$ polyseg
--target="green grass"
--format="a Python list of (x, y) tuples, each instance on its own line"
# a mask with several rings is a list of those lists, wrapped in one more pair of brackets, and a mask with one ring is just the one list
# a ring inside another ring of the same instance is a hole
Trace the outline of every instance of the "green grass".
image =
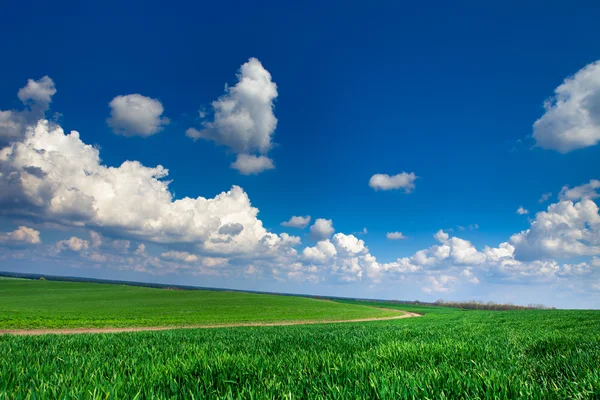
[(600, 313), (595, 311), (508, 311), (504, 312), (444, 310), (421, 308), (427, 312), (423, 317), (390, 321), (329, 325), (182, 330), (94, 335), (23, 337), (0, 336), (0, 392), (7, 398), (117, 398), (234, 398), (255, 399), (272, 398), (451, 399), (512, 398), (531, 399), (600, 398)]
[[(91, 335), (0, 336), (0, 399), (26, 398), (45, 399), (89, 398), (102, 399), (218, 399), (280, 399), (493, 399), (600, 399), (600, 312), (551, 310), (519, 311), (467, 311), (437, 307), (384, 304), (384, 306), (423, 313), (424, 317), (363, 323), (181, 330)], [(355, 306), (361, 303), (347, 301), (344, 306)]]
[(0, 329), (21, 328), (57, 328), (208, 325), (247, 322), (269, 322), (307, 320), (340, 320), (390, 316), (398, 313), (366, 306), (343, 304), (307, 298), (219, 291), (193, 291), (171, 290), (104, 284), (0, 279)]

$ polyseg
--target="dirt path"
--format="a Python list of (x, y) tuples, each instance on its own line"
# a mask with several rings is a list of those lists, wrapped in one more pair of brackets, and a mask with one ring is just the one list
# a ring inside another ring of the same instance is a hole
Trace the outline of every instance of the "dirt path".
[(24, 329), (4, 330), (0, 329), (0, 334), (25, 335), (66, 334), (84, 334), (107, 333), (135, 332), (146, 331), (160, 331), (180, 329), (205, 329), (218, 328), (241, 327), (278, 326), (305, 325), (320, 324), (345, 323), (362, 322), (380, 321), (400, 319), (414, 317), (419, 317), (422, 315), (415, 313), (392, 310), (402, 312), (401, 315), (387, 317), (367, 318), (348, 320), (337, 320), (329, 321), (315, 320), (297, 321), (271, 322), (262, 323), (258, 322), (252, 323), (243, 323), (227, 324), (205, 325), (175, 326), (144, 327), (102, 328), (40, 329)]

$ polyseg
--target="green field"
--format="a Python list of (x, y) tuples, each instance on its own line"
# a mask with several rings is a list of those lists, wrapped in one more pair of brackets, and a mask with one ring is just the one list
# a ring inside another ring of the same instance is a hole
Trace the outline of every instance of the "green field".
[(359, 305), (349, 305), (307, 298), (220, 291), (171, 290), (106, 284), (0, 279), (0, 329), (32, 328), (124, 327), (207, 325), (237, 323), (321, 320), (341, 320), (393, 316), (398, 315), (397, 312)]
[[(189, 399), (214, 398), (269, 399), (330, 398), (365, 399), (472, 399), (489, 398), (512, 399), (600, 399), (600, 312), (548, 310), (528, 311), (465, 311), (447, 308), (384, 304), (385, 306), (423, 313), (424, 317), (362, 323), (230, 328), (84, 335), (0, 336), (0, 398), (34, 398), (38, 399), (77, 398), (117, 399), (148, 398)], [(358, 302), (344, 302), (353, 306)]]

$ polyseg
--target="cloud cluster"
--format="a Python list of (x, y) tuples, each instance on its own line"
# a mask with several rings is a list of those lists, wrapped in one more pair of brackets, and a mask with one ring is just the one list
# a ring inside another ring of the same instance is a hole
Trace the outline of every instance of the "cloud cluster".
[[(252, 206), (246, 193), (239, 187), (235, 186), (213, 198), (190, 198), (174, 199), (168, 188), (169, 182), (164, 180), (169, 171), (161, 166), (146, 167), (136, 161), (127, 161), (117, 167), (103, 166), (97, 149), (82, 142), (77, 131), (67, 134), (59, 127), (42, 120), (38, 124), (29, 128), (24, 139), (14, 143), (0, 151), (0, 205), (9, 213), (30, 215), (65, 225), (84, 227), (118, 233), (136, 239), (159, 243), (175, 243), (190, 244), (203, 251), (215, 253), (246, 253), (265, 251), (265, 244), (260, 242), (267, 233), (257, 216), (258, 210)], [(237, 233), (223, 227), (237, 223), (242, 227)]]
[(600, 255), (600, 216), (598, 212), (598, 206), (590, 199), (585, 198), (577, 202), (566, 200), (550, 205), (547, 210), (537, 213), (529, 229), (513, 235), (510, 239), (511, 244), (515, 247), (515, 257), (520, 260), (536, 260), (561, 259), (568, 257)]
[(376, 261), (374, 257), (369, 252), (363, 240), (358, 239), (353, 235), (348, 235), (341, 233), (337, 233), (330, 239), (324, 239), (318, 242), (315, 246), (304, 248), (301, 254), (301, 259), (308, 267), (326, 274), (342, 282), (352, 282), (361, 280), (364, 272), (369, 270)]
[(561, 85), (556, 88), (554, 97), (546, 101), (544, 105), (546, 113), (533, 124), (533, 135), (537, 146), (565, 153), (578, 149), (596, 145), (600, 140), (600, 60), (583, 67), (573, 76), (566, 79)]
[(396, 175), (391, 176), (386, 174), (376, 174), (371, 177), (369, 183), (370, 187), (376, 190), (393, 190), (402, 189), (406, 194), (411, 192), (415, 189), (415, 185), (414, 181), (418, 178), (413, 172), (409, 173), (403, 172)]
[(162, 103), (158, 100), (138, 94), (130, 94), (117, 96), (109, 103), (111, 110), (111, 117), (107, 119), (107, 123), (112, 129), (114, 133), (125, 136), (136, 136), (147, 137), (155, 134), (163, 130), (164, 126), (169, 123), (169, 119), (162, 116), (164, 109)]
[(44, 118), (45, 113), (48, 109), (56, 90), (53, 80), (47, 76), (45, 76), (38, 80), (29, 79), (27, 85), (18, 91), (18, 97), (24, 105), (25, 109), (21, 111), (13, 110), (0, 111), (0, 149), (13, 141), (17, 141), (22, 139), (28, 126), (37, 122), (40, 118)]
[[(212, 103), (214, 117), (213, 121), (204, 121), (202, 129), (189, 128), (185, 134), (194, 140), (201, 139), (209, 140), (229, 148), (239, 156), (231, 166), (244, 174), (257, 173), (274, 168), (272, 160), (265, 156), (273, 148), (272, 137), (277, 125), (277, 119), (273, 113), (274, 101), (278, 97), (277, 87), (270, 74), (256, 58), (251, 58), (242, 65), (237, 76), (238, 82), (235, 86), (231, 87), (226, 86), (224, 95)], [(250, 155), (258, 152), (260, 156)]]
[[(0, 151), (0, 207), (5, 215), (62, 225), (89, 232), (89, 240), (73, 236), (47, 247), (45, 256), (79, 259), (83, 262), (157, 274), (182, 271), (187, 273), (226, 276), (249, 276), (309, 282), (337, 281), (342, 282), (368, 281), (374, 283), (409, 279), (429, 294), (449, 292), (466, 285), (475, 285), (487, 281), (559, 281), (567, 278), (596, 276), (600, 260), (600, 213), (593, 199), (599, 197), (600, 181), (596, 180), (573, 188), (565, 186), (560, 192), (559, 201), (534, 216), (528, 229), (515, 234), (498, 246), (479, 249), (469, 241), (441, 230), (434, 235), (436, 243), (407, 257), (401, 257), (391, 262), (380, 262), (370, 252), (364, 241), (351, 234), (336, 233), (331, 219), (318, 218), (310, 227), (310, 237), (317, 242), (300, 250), (301, 238), (286, 233), (276, 234), (267, 231), (243, 189), (237, 186), (212, 198), (175, 198), (169, 190), (168, 171), (163, 166), (147, 167), (136, 161), (127, 161), (118, 166), (102, 165), (99, 150), (83, 142), (76, 131), (66, 134), (61, 127), (43, 120), (32, 124)], [(245, 96), (260, 96), (252, 90), (275, 89), (251, 60), (242, 69), (238, 85), (228, 90), (217, 108), (225, 110), (225, 102), (234, 102), (233, 109), (242, 114), (249, 103), (238, 99)], [(32, 110), (34, 106), (46, 110), (55, 90), (50, 78), (31, 82), (19, 92), (19, 98)], [(377, 174), (371, 178), (370, 186), (377, 190), (403, 189), (408, 192), (414, 189), (415, 174), (402, 173), (395, 176)], [(41, 244), (40, 231), (20, 225), (16, 231), (0, 234), (0, 243), (7, 245)], [(311, 216), (294, 216), (282, 226), (304, 228), (310, 225)], [(389, 232), (386, 237), (393, 240), (406, 238), (401, 232)], [(251, 146), (257, 152), (271, 148), (270, 131), (268, 147)], [(44, 246), (34, 246), (30, 250), (42, 253)], [(249, 155), (244, 150), (239, 157), (263, 157)], [(520, 215), (529, 212), (520, 207)], [(237, 145), (226, 144), (235, 150)]]

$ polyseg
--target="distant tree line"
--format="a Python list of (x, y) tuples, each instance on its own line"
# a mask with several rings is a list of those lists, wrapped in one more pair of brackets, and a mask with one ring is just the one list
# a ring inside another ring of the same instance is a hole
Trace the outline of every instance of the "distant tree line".
[(472, 300), (459, 302), (455, 301), (448, 301), (441, 299), (434, 302), (435, 305), (440, 306), (464, 309), (483, 310), (496, 310), (500, 311), (513, 310), (533, 310), (556, 309), (555, 307), (548, 307), (543, 304), (530, 304), (526, 306), (522, 306), (509, 303), (503, 304), (490, 301), (486, 302)]

